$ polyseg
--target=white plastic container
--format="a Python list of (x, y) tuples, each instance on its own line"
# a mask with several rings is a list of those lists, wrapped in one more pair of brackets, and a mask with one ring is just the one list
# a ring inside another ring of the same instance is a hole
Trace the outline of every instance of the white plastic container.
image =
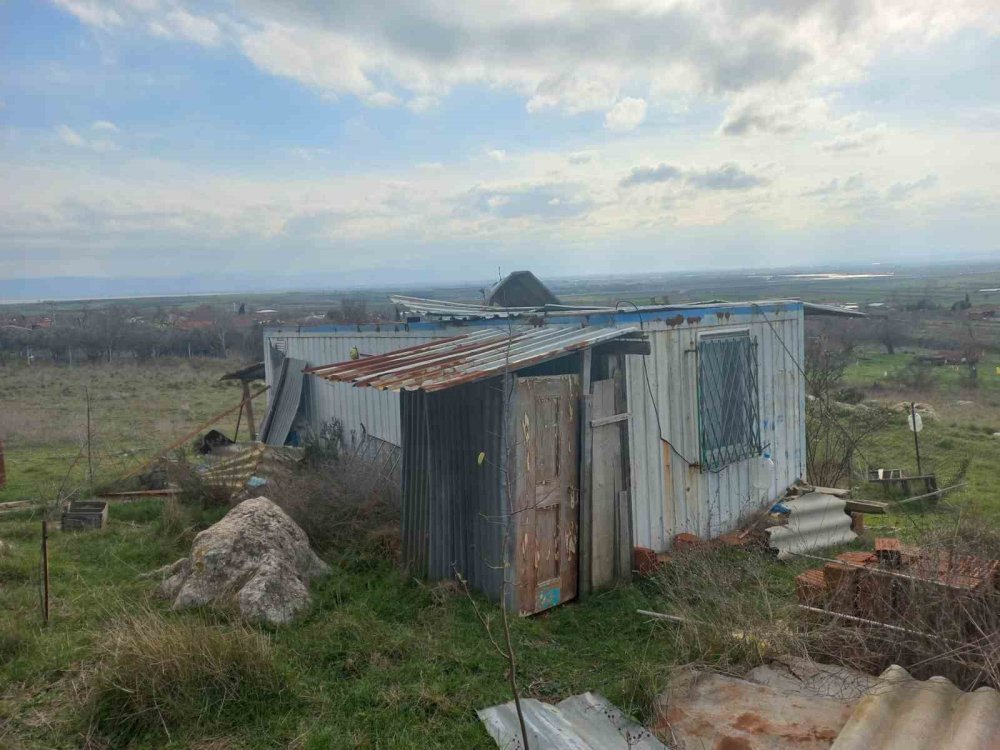
[(771, 458), (769, 452), (764, 452), (757, 460), (754, 467), (752, 482), (754, 487), (762, 498), (770, 494), (775, 481), (776, 469), (774, 462)]

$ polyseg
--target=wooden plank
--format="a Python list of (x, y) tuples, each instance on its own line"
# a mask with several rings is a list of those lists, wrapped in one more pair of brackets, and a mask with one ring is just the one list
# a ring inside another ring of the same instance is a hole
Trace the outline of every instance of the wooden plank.
[[(611, 585), (615, 578), (615, 545), (617, 521), (617, 494), (620, 489), (621, 460), (620, 425), (616, 422), (604, 422), (603, 426), (594, 428), (592, 432), (592, 471), (591, 494), (592, 501), (591, 544), (592, 555), (590, 584), (593, 589)], [(613, 414), (615, 407), (615, 384), (611, 379), (594, 381), (591, 405), (592, 424), (602, 421), (606, 415)]]
[(591, 592), (592, 530), (592, 496), (591, 492), (592, 472), (592, 439), (593, 431), (589, 425), (591, 410), (591, 394), (583, 393), (580, 398), (580, 451), (579, 466), (580, 470), (579, 523), (579, 592), (581, 599)]
[(889, 504), (885, 502), (858, 500), (857, 499), (846, 499), (845, 511), (856, 513), (877, 514), (884, 514), (888, 512)]
[(850, 494), (850, 490), (817, 486), (814, 486), (813, 491), (823, 494), (825, 494), (840, 498), (845, 497)]
[(621, 490), (616, 493), (615, 536), (615, 576), (616, 580), (628, 581), (631, 577), (632, 565), (631, 528), (631, 516), (630, 495), (627, 490)]
[(616, 414), (604, 417), (595, 417), (590, 420), (590, 426), (596, 428), (624, 421), (631, 417), (631, 413), (627, 412), (626, 413)]

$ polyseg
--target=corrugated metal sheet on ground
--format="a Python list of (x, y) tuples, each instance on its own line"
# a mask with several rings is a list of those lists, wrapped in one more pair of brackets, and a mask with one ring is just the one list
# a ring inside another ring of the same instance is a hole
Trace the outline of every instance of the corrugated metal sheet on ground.
[(778, 550), (778, 559), (786, 559), (796, 553), (803, 553), (853, 541), (857, 536), (851, 529), (851, 516), (845, 512), (846, 500), (825, 494), (813, 492), (782, 503), (791, 510), (786, 525), (767, 528), (771, 548)]
[(1000, 694), (992, 688), (982, 688), (965, 694), (944, 677), (936, 677), (923, 681), (914, 680), (904, 668), (893, 665), (883, 673), (878, 685), (859, 703), (830, 750), (996, 750), (1000, 745)]
[(542, 363), (597, 344), (640, 332), (636, 327), (613, 328), (609, 327), (549, 327), (510, 332), (484, 329), (451, 338), (401, 349), (382, 356), (368, 357), (312, 368), (307, 372), (325, 379), (381, 389), (439, 391), (461, 384), (474, 382), (531, 365)]
[(303, 371), (307, 363), (299, 359), (288, 357), (282, 362), (282, 371), (278, 381), (277, 393), (273, 399), (261, 429), (261, 441), (271, 446), (283, 446), (292, 427), (301, 402), (303, 378)]
[[(666, 746), (649, 731), (625, 715), (622, 711), (598, 694), (588, 692), (568, 698), (557, 705), (546, 704), (534, 699), (525, 699), (521, 701), (530, 747), (548, 750), (668, 750)], [(501, 750), (522, 750), (523, 746), (515, 704), (511, 702), (481, 710), (476, 713)]]

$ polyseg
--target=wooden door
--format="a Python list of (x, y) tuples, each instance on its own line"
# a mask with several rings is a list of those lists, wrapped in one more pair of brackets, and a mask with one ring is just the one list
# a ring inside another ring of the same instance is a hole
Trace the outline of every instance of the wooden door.
[(577, 558), (579, 523), (579, 424), (578, 419), (579, 377), (571, 375), (517, 378), (515, 390), (515, 432), (516, 446), (514, 467), (515, 481), (515, 585), (517, 610), (521, 615), (534, 614), (574, 598), (577, 594)]

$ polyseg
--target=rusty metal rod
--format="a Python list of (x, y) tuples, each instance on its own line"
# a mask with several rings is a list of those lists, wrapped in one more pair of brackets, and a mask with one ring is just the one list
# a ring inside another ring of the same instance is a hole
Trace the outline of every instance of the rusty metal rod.
[(811, 612), (828, 615), (836, 618), (845, 619), (854, 622), (869, 625), (917, 636), (937, 640), (948, 643), (958, 643), (958, 642), (935, 635), (877, 621), (806, 605), (798, 604), (799, 608)]
[(936, 490), (932, 492), (912, 497), (899, 501), (896, 505), (900, 505), (924, 499), (928, 499), (934, 497), (938, 498), (945, 493), (966, 486), (967, 482), (962, 482), (957, 484)]

